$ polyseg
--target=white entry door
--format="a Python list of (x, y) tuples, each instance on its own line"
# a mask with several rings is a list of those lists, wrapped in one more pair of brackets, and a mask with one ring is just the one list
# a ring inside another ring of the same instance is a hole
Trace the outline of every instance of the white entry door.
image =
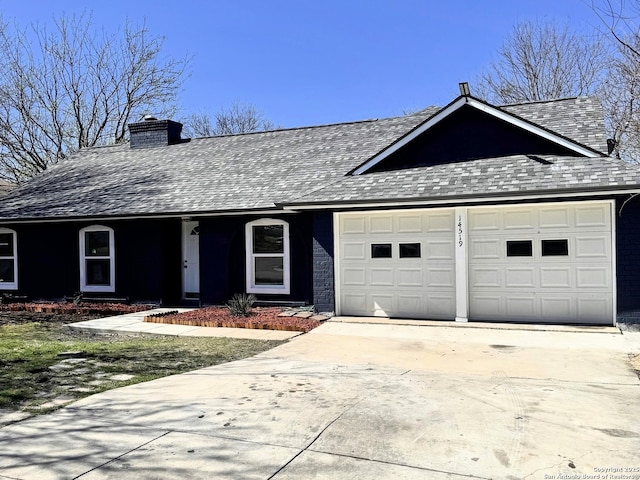
[(183, 298), (199, 298), (199, 222), (189, 221), (184, 221), (182, 225), (183, 231)]

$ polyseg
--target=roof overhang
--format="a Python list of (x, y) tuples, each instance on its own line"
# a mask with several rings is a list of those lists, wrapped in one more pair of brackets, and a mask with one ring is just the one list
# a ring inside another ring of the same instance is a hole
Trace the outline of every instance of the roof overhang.
[(334, 210), (403, 207), (437, 206), (442, 205), (487, 204), (497, 204), (511, 202), (534, 201), (569, 200), (573, 198), (606, 197), (640, 194), (640, 187), (636, 186), (625, 189), (586, 190), (582, 191), (568, 190), (541, 192), (534, 194), (525, 194), (521, 195), (513, 194), (478, 196), (464, 196), (399, 200), (395, 199), (371, 201), (366, 200), (358, 201), (303, 203), (297, 204), (293, 203), (281, 205), (284, 210), (298, 211), (313, 210)]
[(426, 120), (406, 135), (384, 149), (373, 157), (350, 172), (351, 176), (363, 174), (388, 157), (461, 108), (465, 106), (469, 106), (526, 131), (557, 144), (578, 154), (588, 157), (594, 157), (603, 156), (601, 153), (543, 128), (519, 117), (470, 96), (461, 96)]

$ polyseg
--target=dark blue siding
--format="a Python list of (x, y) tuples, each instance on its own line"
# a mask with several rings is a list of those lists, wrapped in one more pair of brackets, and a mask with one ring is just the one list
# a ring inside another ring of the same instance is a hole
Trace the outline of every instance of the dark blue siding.
[(335, 302), (334, 293), (335, 289), (334, 280), (334, 249), (332, 212), (316, 212), (313, 219), (313, 301), (317, 310), (321, 312), (335, 312)]
[(125, 221), (111, 221), (29, 224), (7, 226), (17, 232), (18, 262), (18, 291), (13, 293), (27, 296), (30, 300), (39, 299), (55, 300), (72, 295), (80, 290), (79, 273), (79, 231), (86, 226), (99, 224), (114, 229), (115, 255), (115, 293), (86, 295), (126, 298), (132, 301), (149, 301), (175, 304), (180, 300), (181, 274), (180, 220), (130, 220)]
[(311, 256), (311, 215), (287, 215), (281, 216), (264, 216), (218, 217), (200, 219), (200, 298), (203, 305), (225, 304), (233, 294), (246, 292), (245, 226), (249, 222), (262, 218), (271, 218), (283, 220), (289, 223), (290, 247), (291, 289), (289, 295), (278, 295), (256, 294), (258, 299), (268, 301), (286, 301), (312, 303)]
[(616, 210), (618, 214), (616, 218), (617, 228), (616, 232), (617, 244), (617, 321), (623, 323), (640, 323), (640, 199), (635, 198), (622, 207), (623, 200), (618, 200)]

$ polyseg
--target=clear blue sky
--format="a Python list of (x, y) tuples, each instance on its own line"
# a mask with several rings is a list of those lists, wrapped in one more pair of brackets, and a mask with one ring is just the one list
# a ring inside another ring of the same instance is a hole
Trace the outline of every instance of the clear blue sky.
[(458, 95), (458, 81), (470, 81), (473, 93), (473, 81), (491, 59), (515, 23), (527, 20), (546, 19), (568, 22), (579, 30), (600, 26), (585, 0), (201, 0), (109, 0), (96, 2), (84, 0), (0, 0), (3, 19), (23, 24), (51, 22), (54, 15), (93, 12), (94, 22), (109, 31), (117, 29), (128, 18), (135, 23), (144, 21), (152, 34), (165, 36), (165, 52), (173, 56), (192, 55), (191, 73), (179, 100), (182, 113), (205, 111), (214, 112), (237, 101), (253, 104), (275, 124), (285, 127), (312, 125), (399, 115), (402, 111), (446, 104)]

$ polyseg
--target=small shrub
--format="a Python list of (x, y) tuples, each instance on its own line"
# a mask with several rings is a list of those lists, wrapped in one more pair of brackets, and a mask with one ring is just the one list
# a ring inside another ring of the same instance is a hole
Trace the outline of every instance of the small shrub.
[(248, 316), (251, 310), (252, 305), (256, 301), (256, 297), (252, 294), (241, 293), (243, 294), (234, 294), (230, 300), (228, 301), (227, 306), (232, 316), (238, 317), (243, 316)]

